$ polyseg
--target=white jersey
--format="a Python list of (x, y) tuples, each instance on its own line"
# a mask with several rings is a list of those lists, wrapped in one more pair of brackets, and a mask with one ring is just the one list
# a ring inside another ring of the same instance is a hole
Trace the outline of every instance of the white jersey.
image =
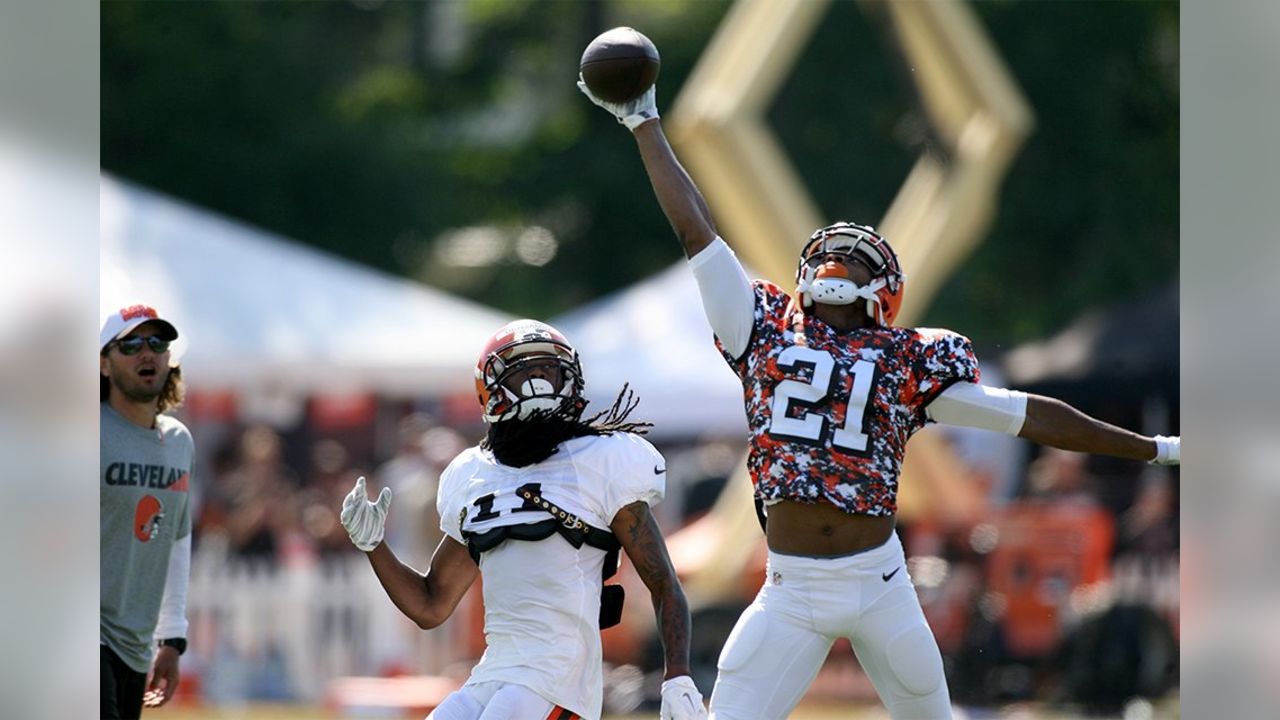
[[(558, 533), (539, 541), (508, 540), (481, 555), (486, 649), (466, 684), (495, 681), (524, 685), (552, 703), (589, 719), (601, 717), (603, 680), (599, 615), (604, 551), (584, 544), (576, 549)], [(499, 527), (540, 522), (551, 517), (545, 510), (527, 506), (516, 490), (530, 484), (547, 500), (592, 526), (608, 530), (619, 509), (637, 501), (652, 505), (661, 500), (665, 491), (665, 460), (647, 440), (628, 432), (611, 435), (580, 437), (562, 443), (556, 453), (543, 462), (517, 469), (500, 464), (489, 452), (473, 446), (456, 457), (440, 478), (438, 501), (442, 531), (455, 540), (466, 545), (463, 533), (482, 533)]]

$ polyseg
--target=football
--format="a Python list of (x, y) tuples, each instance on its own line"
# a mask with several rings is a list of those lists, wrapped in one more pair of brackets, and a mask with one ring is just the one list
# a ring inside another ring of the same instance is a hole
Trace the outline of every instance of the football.
[(637, 98), (649, 89), (657, 79), (660, 67), (660, 58), (656, 46), (644, 35), (631, 27), (617, 27), (600, 34), (586, 48), (581, 58), (580, 69), (583, 81), (597, 98), (614, 103), (625, 103)]

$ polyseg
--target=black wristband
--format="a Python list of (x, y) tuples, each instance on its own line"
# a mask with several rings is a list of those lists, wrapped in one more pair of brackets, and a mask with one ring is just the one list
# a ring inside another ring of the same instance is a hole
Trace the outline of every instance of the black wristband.
[(166, 646), (174, 648), (180, 656), (184, 654), (187, 648), (187, 640), (184, 638), (167, 638), (160, 641), (159, 646), (164, 647)]

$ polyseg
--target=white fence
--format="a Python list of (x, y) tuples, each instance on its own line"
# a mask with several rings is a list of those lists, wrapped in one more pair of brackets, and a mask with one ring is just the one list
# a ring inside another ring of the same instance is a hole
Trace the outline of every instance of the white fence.
[(190, 650), (184, 658), (183, 670), (199, 680), (203, 697), (211, 703), (224, 704), (250, 699), (319, 701), (331, 679), (349, 675), (370, 676), (399, 671), (417, 674), (441, 674), (460, 661), (469, 665), (473, 658), (462, 657), (471, 604), (464, 601), (450, 622), (426, 633), (401, 615), (384, 593), (366, 559), (358, 553), (326, 560), (307, 557), (282, 564), (230, 558), (215, 540), (201, 546), (193, 559), (188, 605)]

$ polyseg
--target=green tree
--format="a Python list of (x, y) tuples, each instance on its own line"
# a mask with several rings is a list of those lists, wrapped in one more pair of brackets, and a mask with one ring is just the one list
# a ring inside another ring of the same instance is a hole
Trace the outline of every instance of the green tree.
[[(681, 257), (632, 147), (612, 120), (579, 97), (573, 83), (581, 50), (597, 32), (622, 23), (640, 27), (659, 44), (663, 58), (658, 105), (666, 111), (729, 7), (728, 1), (683, 0), (594, 2), (513, 0), (413, 3), (364, 1), (320, 3), (107, 3), (102, 6), (102, 165), (112, 173), (364, 264), (416, 278), (516, 313), (548, 317), (643, 278)], [(1177, 275), (1177, 3), (983, 3), (974, 6), (1032, 103), (1038, 125), (1003, 188), (997, 221), (988, 239), (940, 293), (925, 322), (963, 329), (981, 342), (1013, 342), (1048, 333), (1087, 308), (1141, 293)], [(910, 87), (882, 31), (858, 3), (836, 2), (831, 7), (770, 111), (770, 118), (826, 216), (869, 221), (879, 218), (928, 139)]]

